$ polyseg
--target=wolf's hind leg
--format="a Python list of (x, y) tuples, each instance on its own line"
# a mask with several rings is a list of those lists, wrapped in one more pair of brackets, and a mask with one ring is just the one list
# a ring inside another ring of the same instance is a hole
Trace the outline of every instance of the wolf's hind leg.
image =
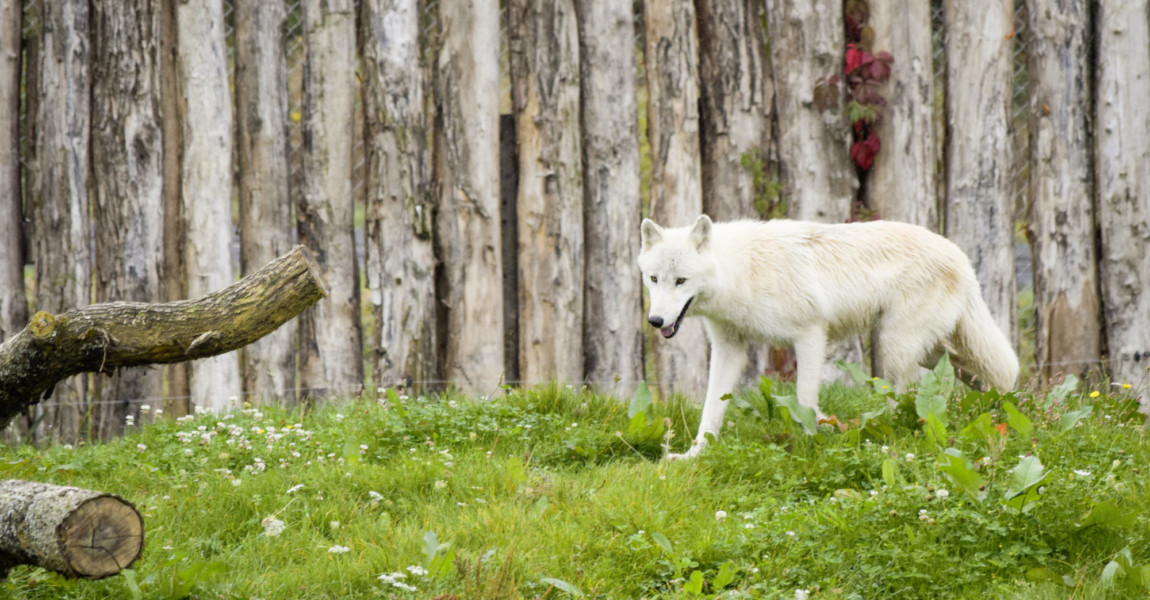
[(825, 415), (820, 409), (818, 403), (819, 380), (823, 365), (826, 361), (827, 331), (824, 326), (811, 326), (794, 343), (797, 366), (796, 382), (798, 402), (803, 406), (814, 409), (817, 419), (824, 419)]

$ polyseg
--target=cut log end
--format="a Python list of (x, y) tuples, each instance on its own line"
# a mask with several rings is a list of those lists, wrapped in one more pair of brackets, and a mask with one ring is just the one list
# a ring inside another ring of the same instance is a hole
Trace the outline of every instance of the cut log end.
[(62, 556), (71, 570), (79, 577), (95, 579), (111, 576), (128, 567), (142, 554), (144, 528), (142, 518), (132, 505), (114, 496), (101, 496), (90, 500), (81, 505), (62, 522), (57, 531), (60, 540)]

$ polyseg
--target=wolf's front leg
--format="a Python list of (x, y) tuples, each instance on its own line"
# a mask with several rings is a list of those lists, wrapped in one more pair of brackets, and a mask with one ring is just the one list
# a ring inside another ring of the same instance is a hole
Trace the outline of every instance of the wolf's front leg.
[(825, 415), (820, 409), (818, 403), (819, 381), (821, 372), (826, 359), (827, 336), (826, 329), (821, 326), (812, 326), (805, 331), (794, 342), (797, 366), (796, 371), (796, 393), (800, 405), (814, 410), (818, 420), (824, 419)]
[(716, 438), (723, 424), (723, 418), (729, 402), (721, 397), (733, 392), (747, 361), (747, 347), (743, 344), (735, 343), (712, 334), (712, 342), (708, 386), (698, 433), (691, 447), (685, 454), (668, 454), (667, 459), (674, 460), (692, 458), (698, 455), (708, 442), (707, 433)]

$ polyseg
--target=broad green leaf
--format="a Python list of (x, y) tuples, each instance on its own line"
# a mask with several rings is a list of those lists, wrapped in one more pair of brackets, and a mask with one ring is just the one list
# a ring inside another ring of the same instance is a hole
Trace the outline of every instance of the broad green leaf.
[(1060, 433), (1063, 433), (1073, 428), (1083, 419), (1090, 417), (1093, 411), (1093, 405), (1086, 405), (1080, 410), (1068, 412), (1062, 415)]
[(427, 568), (428, 576), (438, 578), (443, 578), (449, 576), (453, 571), (456, 556), (454, 550), (449, 543), (444, 543), (439, 546), (439, 550)]
[(634, 396), (629, 404), (628, 413), (628, 418), (633, 419), (638, 413), (647, 414), (652, 403), (652, 399), (650, 391), (645, 381), (640, 381), (638, 385)]
[(989, 413), (982, 413), (961, 430), (959, 434), (963, 439), (976, 442), (985, 442), (992, 439), (998, 435), (994, 428), (993, 419)]
[(982, 477), (970, 467), (961, 451), (955, 448), (947, 448), (941, 457), (943, 462), (938, 463), (938, 467), (958, 489), (975, 497), (978, 496), (979, 488), (983, 483)]
[(853, 381), (857, 384), (866, 384), (871, 380), (862, 369), (860, 366), (854, 363), (849, 363), (843, 360), (839, 359), (834, 361), (834, 365), (840, 370), (849, 374)]
[(674, 555), (671, 543), (669, 539), (665, 535), (660, 532), (653, 532), (651, 535), (653, 540), (667, 555), (672, 556)]
[(1007, 423), (1024, 437), (1029, 438), (1033, 431), (1033, 425), (1030, 419), (1023, 414), (1010, 402), (1004, 402), (1003, 407), (1007, 415)]
[(947, 441), (947, 432), (946, 427), (939, 419), (936, 414), (932, 412), (926, 418), (926, 423), (924, 428), (928, 439), (938, 445), (945, 445)]
[(954, 391), (956, 384), (954, 369), (949, 359), (949, 355), (945, 352), (933, 370), (938, 386), (939, 393), (948, 396)]
[(730, 394), (728, 394), (722, 397), (727, 399), (738, 408), (749, 412), (757, 418), (763, 421), (763, 417), (759, 410), (743, 398), (736, 397)]
[(1016, 467), (1012, 469), (1010, 483), (1004, 495), (1007, 509), (1025, 513), (1029, 512), (1035, 505), (1038, 498), (1038, 487), (1046, 479), (1047, 474), (1038, 458), (1034, 456), (1026, 456), (1021, 459)]
[(937, 376), (932, 372), (928, 372), (920, 382), (915, 401), (916, 412), (919, 418), (925, 419), (932, 414), (944, 425), (948, 425), (948, 418), (946, 412), (946, 398), (941, 392)]
[(123, 569), (121, 573), (132, 600), (141, 600), (143, 596), (136, 577), (136, 572), (132, 569)]
[(688, 581), (684, 584), (683, 589), (686, 592), (696, 594), (702, 594), (704, 579), (700, 571), (696, 570), (691, 573)]
[(1082, 524), (1083, 528), (1091, 526), (1102, 526), (1120, 528), (1127, 528), (1133, 526), (1136, 522), (1138, 513), (1130, 511), (1124, 511), (1116, 505), (1107, 501), (1103, 501), (1094, 505)]
[(1061, 403), (1065, 401), (1069, 394), (1077, 389), (1079, 381), (1075, 375), (1071, 374), (1066, 376), (1062, 382), (1051, 389), (1047, 397), (1047, 403), (1056, 402)]
[(342, 454), (345, 461), (349, 464), (357, 464), (360, 460), (360, 442), (354, 438), (350, 438), (345, 441), (342, 450)]
[(525, 465), (521, 459), (517, 457), (511, 457), (506, 460), (504, 464), (505, 473), (515, 484), (519, 484), (525, 482), (527, 478)]
[(784, 396), (774, 396), (779, 406), (787, 409), (791, 419), (802, 426), (802, 430), (809, 435), (813, 435), (817, 433), (817, 424), (815, 411), (810, 408), (802, 406), (798, 403), (797, 396), (793, 395), (788, 395)]
[(887, 458), (883, 460), (881, 467), (883, 479), (887, 486), (893, 488), (898, 483), (898, 467), (894, 460)]
[(734, 580), (736, 571), (732, 563), (728, 561), (719, 566), (719, 570), (712, 582), (712, 588), (715, 590), (720, 590), (731, 584)]
[(885, 414), (887, 410), (887, 406), (883, 406), (874, 411), (863, 412), (860, 417), (860, 427), (866, 427), (867, 423)]
[(425, 564), (430, 565), (439, 549), (440, 545), (436, 532), (432, 531), (428, 531), (424, 537), (424, 542), (423, 551), (425, 558)]
[(576, 586), (563, 580), (554, 578), (542, 578), (540, 581), (545, 584), (553, 587), (569, 594), (574, 597), (583, 597), (583, 592)]
[(646, 415), (642, 412), (638, 412), (632, 416), (628, 428), (628, 434), (633, 436), (638, 434), (645, 430), (648, 425)]

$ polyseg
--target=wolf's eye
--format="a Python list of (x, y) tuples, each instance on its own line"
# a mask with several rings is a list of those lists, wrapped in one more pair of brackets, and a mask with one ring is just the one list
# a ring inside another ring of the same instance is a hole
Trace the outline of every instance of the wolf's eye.
[(650, 281), (653, 283), (657, 283), (658, 281), (657, 276), (653, 275), (650, 276)]
[(680, 285), (686, 282), (686, 278), (680, 278), (677, 278), (675, 283), (676, 285)]

